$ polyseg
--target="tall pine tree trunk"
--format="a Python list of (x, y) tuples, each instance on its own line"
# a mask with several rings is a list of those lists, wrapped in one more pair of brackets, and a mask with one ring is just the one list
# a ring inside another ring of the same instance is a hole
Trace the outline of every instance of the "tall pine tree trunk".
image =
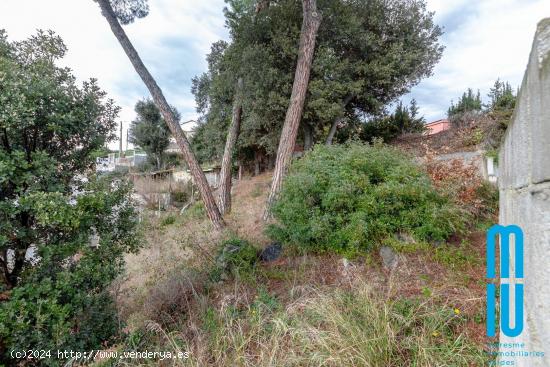
[(199, 164), (181, 127), (168, 103), (165, 98), (162, 91), (143, 63), (139, 55), (133, 46), (122, 27), (119, 23), (109, 1), (110, 0), (96, 0), (101, 8), (102, 14), (106, 19), (109, 24), (112, 31), (127, 55), (135, 69), (152, 95), (154, 101), (161, 113), (182, 152), (194, 181), (198, 188), (206, 209), (208, 216), (216, 229), (222, 229), (225, 225), (205, 176)]
[(303, 10), (303, 21), (301, 30), (297, 64), (291, 97), (280, 139), (270, 193), (268, 199), (264, 214), (264, 220), (269, 219), (271, 206), (276, 199), (282, 186), (283, 178), (291, 161), (300, 122), (302, 115), (308, 85), (315, 46), (316, 37), (321, 21), (321, 14), (317, 12), (316, 4), (316, 0), (302, 0)]
[(228, 131), (221, 168), (220, 185), (218, 203), (219, 209), (222, 215), (231, 211), (231, 205), (232, 165), (232, 160), (233, 152), (240, 130), (242, 110), (242, 93), (243, 83), (242, 78), (239, 78), (237, 84), (234, 101), (232, 120)]

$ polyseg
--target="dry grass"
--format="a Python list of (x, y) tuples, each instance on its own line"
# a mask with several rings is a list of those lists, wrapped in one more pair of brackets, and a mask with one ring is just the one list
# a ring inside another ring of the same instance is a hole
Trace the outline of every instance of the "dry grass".
[[(263, 233), (264, 223), (261, 218), (271, 174), (264, 174), (256, 177), (244, 179), (237, 183), (233, 190), (233, 212), (226, 216), (227, 228), (224, 232), (214, 231), (205, 215), (200, 211), (200, 204), (195, 204), (199, 209), (190, 208), (181, 216), (178, 211), (166, 212), (159, 217), (153, 212), (145, 212), (143, 222), (144, 246), (139, 253), (126, 255), (126, 274), (115, 283), (116, 296), (122, 317), (130, 320), (130, 326), (140, 326), (148, 312), (143, 309), (152, 291), (159, 283), (168, 282), (183, 268), (199, 267), (210, 262), (215, 252), (216, 246), (223, 240), (236, 235), (258, 246), (266, 245), (269, 240)], [(136, 191), (144, 193), (168, 188), (168, 180), (154, 180), (140, 177), (137, 181)], [(175, 217), (174, 224), (162, 225), (168, 215)], [(255, 195), (259, 190), (262, 195)], [(156, 183), (161, 186), (155, 189)]]
[[(195, 276), (191, 269), (207, 269), (218, 243), (236, 234), (260, 247), (270, 241), (263, 233), (262, 213), (271, 175), (266, 174), (238, 182), (233, 193), (233, 212), (225, 218), (229, 227), (222, 233), (214, 231), (198, 205), (184, 214), (166, 213), (160, 218), (149, 214), (144, 223), (144, 238), (147, 243), (140, 253), (127, 256), (127, 274), (118, 281), (116, 294), (122, 317), (127, 321), (132, 336), (139, 335), (138, 330), (148, 330), (147, 336), (138, 340), (134, 350), (189, 351), (191, 355), (187, 360), (150, 360), (119, 362), (114, 365), (208, 366), (471, 366), (483, 364), (483, 344), (487, 341), (484, 335), (483, 322), (483, 264), (467, 259), (454, 265), (456, 255), (453, 249), (460, 241), (449, 245), (436, 254), (430, 250), (412, 248), (399, 254), (399, 266), (393, 271), (384, 270), (377, 253), (347, 262), (335, 255), (315, 256), (285, 256), (277, 262), (258, 266), (250, 277), (205, 285), (204, 278)], [(476, 256), (484, 256), (484, 236), (475, 235), (468, 239), (469, 246), (463, 250)], [(174, 224), (162, 225), (164, 216), (175, 216)], [(128, 350), (127, 344), (117, 348)]]
[[(190, 352), (190, 359), (170, 361), (161, 365), (202, 366), (371, 366), (375, 367), (410, 366), (461, 366), (482, 365), (485, 357), (481, 349), (466, 338), (463, 332), (466, 316), (456, 313), (452, 305), (434, 305), (426, 300), (395, 299), (382, 295), (373, 289), (363, 277), (351, 277), (349, 287), (337, 288), (306, 285), (289, 289), (293, 299), (283, 303), (276, 295), (264, 290), (252, 296), (246, 291), (247, 287), (235, 282), (218, 307), (204, 307), (195, 309), (186, 322), (178, 330), (168, 331), (157, 324), (151, 329), (154, 333), (147, 342), (150, 348), (152, 343), (157, 349), (175, 351), (177, 347)], [(151, 361), (140, 361), (145, 365), (156, 363)], [(130, 365), (140, 365), (136, 360)]]
[(252, 243), (263, 245), (267, 244), (269, 240), (264, 233), (265, 222), (261, 219), (267, 198), (267, 194), (271, 183), (272, 172), (268, 172), (252, 178), (245, 178), (236, 184), (233, 191), (233, 208), (231, 213), (225, 217), (230, 229), (238, 236), (247, 240)]

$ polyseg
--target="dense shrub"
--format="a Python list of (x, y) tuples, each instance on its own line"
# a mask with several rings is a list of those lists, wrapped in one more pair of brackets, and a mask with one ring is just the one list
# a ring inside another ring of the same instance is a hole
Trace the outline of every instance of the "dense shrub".
[(214, 279), (219, 278), (224, 278), (224, 275), (230, 274), (237, 275), (246, 275), (252, 270), (258, 258), (257, 249), (248, 242), (248, 241), (236, 238), (223, 242), (216, 256), (215, 262), (216, 266), (211, 275)]
[(103, 348), (118, 334), (119, 324), (108, 290), (112, 282), (123, 270), (123, 256), (125, 252), (136, 250), (139, 243), (137, 233), (137, 216), (130, 198), (130, 186), (117, 176), (106, 175), (99, 178), (91, 174), (97, 151), (114, 139), (118, 109), (92, 79), (79, 87), (69, 69), (55, 66), (66, 50), (62, 40), (50, 32), (39, 32), (28, 40), (11, 43), (0, 29), (0, 128), (3, 132), (0, 152), (0, 365), (64, 365), (66, 361), (56, 358), (39, 361), (18, 361), (10, 357), (10, 351), (43, 350), (69, 350), (79, 351)]
[(377, 138), (383, 139), (384, 142), (390, 142), (400, 135), (408, 133), (421, 133), (425, 131), (425, 118), (418, 116), (417, 102), (413, 99), (410, 106), (404, 106), (402, 102), (398, 104), (395, 111), (391, 114), (375, 118), (361, 126), (359, 136), (362, 141), (370, 142)]
[(294, 163), (286, 180), (279, 198), (273, 207), (273, 213), (278, 222), (268, 229), (270, 235), (278, 240), (293, 244), (300, 248), (320, 252), (328, 250), (340, 252), (351, 252), (368, 249), (397, 232), (408, 232), (419, 240), (443, 240), (463, 228), (464, 219), (459, 209), (436, 191), (424, 171), (396, 149), (380, 145), (370, 146), (357, 143), (337, 146), (318, 146), (301, 160)]

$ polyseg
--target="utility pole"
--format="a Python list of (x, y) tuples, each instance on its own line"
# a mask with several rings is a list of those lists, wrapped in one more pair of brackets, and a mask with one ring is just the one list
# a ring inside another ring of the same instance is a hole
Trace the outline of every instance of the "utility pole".
[(119, 146), (119, 158), (123, 158), (123, 125), (121, 120), (120, 125), (120, 129)]

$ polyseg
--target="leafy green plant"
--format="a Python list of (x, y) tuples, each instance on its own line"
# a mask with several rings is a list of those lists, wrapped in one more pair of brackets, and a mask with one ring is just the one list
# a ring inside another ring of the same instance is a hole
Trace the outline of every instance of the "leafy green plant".
[(216, 267), (213, 274), (218, 276), (229, 273), (235, 275), (246, 275), (252, 271), (258, 258), (257, 249), (247, 241), (237, 238), (224, 241), (216, 257)]
[(277, 240), (289, 243), (301, 249), (317, 252), (330, 251), (344, 253), (368, 250), (398, 232), (407, 232), (420, 241), (444, 240), (464, 228), (464, 218), (458, 208), (435, 190), (426, 174), (404, 154), (393, 148), (381, 145), (370, 146), (356, 143), (337, 146), (318, 146), (304, 158), (294, 163), (282, 189), (279, 199), (273, 207), (273, 213), (278, 222), (268, 228), (268, 233)]
[(170, 214), (166, 216), (160, 221), (160, 225), (163, 227), (171, 225), (175, 223), (176, 221), (176, 216), (172, 214)]
[(475, 128), (471, 133), (472, 134), (465, 139), (465, 143), (467, 146), (471, 146), (480, 144), (484, 139), (483, 131), (479, 128)]
[(471, 247), (465, 240), (458, 246), (451, 245), (449, 244), (445, 244), (437, 247), (433, 253), (435, 260), (443, 264), (452, 269), (462, 269), (467, 266), (474, 264), (478, 264), (480, 260), (476, 252), (471, 251)]
[[(67, 51), (61, 39), (52, 32), (40, 32), (28, 40), (9, 43), (4, 32), (0, 30), (0, 128), (3, 132), (0, 147), (0, 274), (0, 291), (5, 298), (0, 303), (0, 364), (13, 365), (19, 361), (4, 360), (11, 350), (87, 350), (100, 348), (117, 336), (120, 324), (108, 289), (114, 279), (123, 271), (123, 253), (136, 250), (138, 245), (137, 216), (130, 199), (130, 185), (122, 178), (115, 176), (96, 177), (89, 174), (99, 150), (114, 138), (118, 108), (97, 85), (95, 80), (86, 81), (79, 87), (69, 69), (56, 67), (56, 63)], [(64, 362), (58, 359), (41, 360), (41, 365), (58, 365)]]
[(188, 208), (184, 211), (184, 216), (185, 216), (191, 219), (202, 219), (206, 217), (206, 213), (204, 205), (202, 202), (196, 202), (193, 204)]

